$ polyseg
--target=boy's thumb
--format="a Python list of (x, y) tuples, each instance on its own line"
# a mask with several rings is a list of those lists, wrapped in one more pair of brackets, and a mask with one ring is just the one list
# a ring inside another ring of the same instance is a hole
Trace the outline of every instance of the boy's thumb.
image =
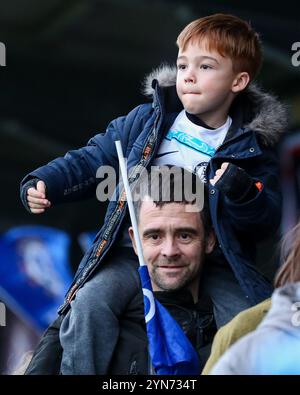
[(45, 184), (44, 182), (40, 180), (39, 182), (38, 180), (36, 187), (37, 191), (41, 192), (41, 193), (45, 194), (46, 189)]

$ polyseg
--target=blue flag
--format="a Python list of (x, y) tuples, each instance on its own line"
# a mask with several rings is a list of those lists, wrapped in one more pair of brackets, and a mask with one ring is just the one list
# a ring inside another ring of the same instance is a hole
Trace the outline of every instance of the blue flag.
[(149, 345), (149, 350), (153, 366), (156, 374), (163, 375), (185, 375), (200, 374), (198, 354), (192, 345), (180, 326), (176, 321), (169, 313), (154, 297), (147, 266), (143, 265), (139, 269), (143, 290), (144, 297), (145, 315)]
[(63, 231), (51, 228), (40, 226), (23, 226), (12, 229), (0, 237), (0, 254), (1, 258), (0, 273), (0, 299), (12, 309), (15, 313), (28, 322), (38, 330), (43, 331), (53, 320), (57, 315), (57, 309), (63, 302), (65, 294), (72, 280), (72, 276), (68, 259), (68, 252), (70, 240), (68, 235)]

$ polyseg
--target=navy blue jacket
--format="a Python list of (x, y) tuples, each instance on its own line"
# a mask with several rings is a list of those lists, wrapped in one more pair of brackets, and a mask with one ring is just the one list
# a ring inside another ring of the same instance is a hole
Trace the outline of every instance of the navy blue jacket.
[[(279, 226), (281, 219), (281, 196), (279, 184), (279, 172), (275, 144), (286, 126), (286, 115), (284, 107), (272, 96), (263, 92), (255, 86), (250, 86), (234, 100), (229, 113), (233, 121), (224, 142), (216, 151), (207, 168), (207, 179), (213, 178), (215, 172), (224, 161), (231, 162), (244, 169), (253, 179), (261, 182), (263, 187), (252, 200), (238, 204), (230, 201), (215, 188), (209, 184), (209, 198), (211, 217), (220, 247), (250, 302), (255, 304), (270, 296), (272, 287), (253, 265), (256, 243), (274, 232)], [(97, 185), (96, 170), (103, 165), (114, 166), (118, 175), (118, 161), (115, 145), (115, 140), (120, 140), (127, 160), (128, 168), (132, 170), (129, 175), (129, 182), (136, 180), (142, 167), (149, 167), (154, 159), (160, 143), (182, 107), (175, 90), (176, 69), (164, 66), (150, 75), (145, 85), (145, 93), (152, 96), (151, 103), (143, 104), (132, 110), (128, 115), (117, 118), (110, 123), (105, 133), (95, 135), (85, 147), (68, 152), (64, 157), (56, 159), (32, 172), (23, 179), (21, 185), (21, 196), (24, 204), (29, 179), (38, 178), (45, 182), (47, 190), (47, 197), (53, 204), (72, 201), (94, 195)], [(117, 196), (121, 196), (120, 201), (111, 201), (108, 207), (104, 223), (96, 238), (93, 246), (82, 259), (61, 311), (65, 310), (77, 291), (90, 277), (113, 246), (125, 217), (126, 205), (122, 199), (121, 187), (117, 187)]]

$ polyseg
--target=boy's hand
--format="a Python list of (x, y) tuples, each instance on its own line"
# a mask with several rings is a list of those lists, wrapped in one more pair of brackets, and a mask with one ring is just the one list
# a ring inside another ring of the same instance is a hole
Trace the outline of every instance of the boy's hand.
[(213, 179), (210, 179), (210, 182), (214, 187), (216, 183), (221, 177), (223, 175), (229, 164), (228, 162), (224, 162), (223, 164), (222, 162), (221, 168), (220, 168), (217, 170)]
[(243, 203), (251, 200), (255, 198), (263, 186), (258, 187), (252, 178), (246, 171), (232, 163), (224, 162), (221, 166), (216, 172), (214, 178), (210, 180), (211, 184), (226, 196), (230, 200), (237, 203)]
[(32, 187), (28, 189), (27, 194), (27, 198), (28, 206), (30, 207), (30, 211), (35, 214), (39, 214), (44, 212), (47, 207), (48, 209), (51, 205), (50, 201), (46, 199), (46, 186), (44, 182), (40, 180), (37, 183), (36, 188)]

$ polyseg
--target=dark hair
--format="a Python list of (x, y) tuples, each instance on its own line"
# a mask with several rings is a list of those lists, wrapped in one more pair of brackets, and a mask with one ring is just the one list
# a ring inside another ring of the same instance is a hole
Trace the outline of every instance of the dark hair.
[(208, 207), (207, 188), (197, 175), (183, 168), (170, 165), (163, 166), (152, 166), (150, 171), (144, 171), (135, 185), (132, 193), (135, 210), (138, 222), (141, 205), (145, 198), (150, 197), (156, 206), (162, 207), (166, 204), (174, 203), (185, 204), (191, 204), (199, 207), (199, 211), (202, 219), (204, 230), (207, 235), (212, 226)]
[(284, 262), (277, 274), (274, 281), (274, 286), (277, 288), (282, 286), (286, 284), (300, 281), (300, 221), (286, 236), (282, 244), (282, 257)]

